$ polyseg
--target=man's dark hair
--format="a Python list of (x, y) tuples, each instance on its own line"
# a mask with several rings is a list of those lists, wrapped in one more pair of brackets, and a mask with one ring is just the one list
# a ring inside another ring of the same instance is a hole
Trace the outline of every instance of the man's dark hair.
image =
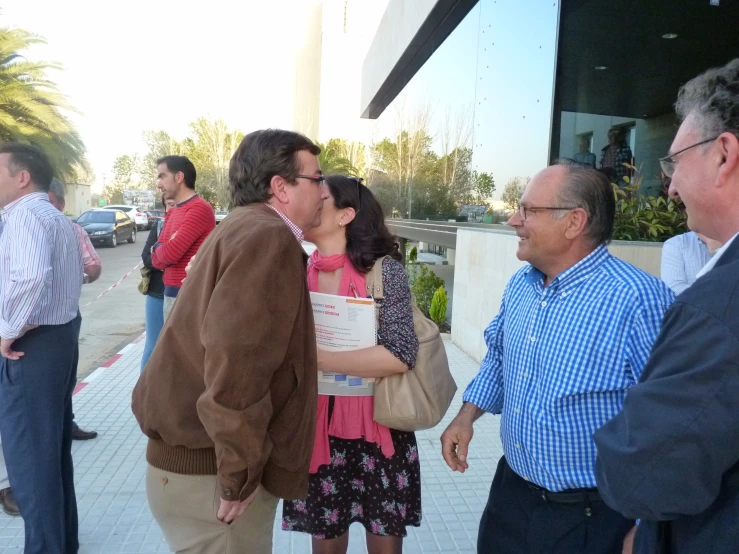
[(366, 273), (370, 271), (376, 260), (384, 256), (391, 256), (399, 261), (402, 259), (394, 239), (386, 225), (382, 207), (370, 190), (363, 185), (360, 179), (343, 175), (330, 175), (326, 177), (326, 182), (337, 209), (353, 208), (356, 214), (354, 219), (346, 226), (346, 253), (351, 263), (359, 272)]
[(556, 160), (555, 165), (564, 167), (567, 171), (567, 178), (560, 194), (559, 201), (562, 206), (573, 206), (582, 208), (587, 214), (588, 222), (585, 228), (585, 233), (595, 247), (609, 243), (613, 234), (615, 214), (615, 194), (612, 186), (607, 176), (602, 172), (590, 166), (567, 159)]
[(37, 147), (32, 145), (21, 143), (12, 142), (3, 144), (0, 148), (0, 154), (10, 154), (9, 169), (14, 176), (19, 171), (24, 170), (29, 172), (31, 181), (37, 191), (48, 193), (54, 173), (54, 171), (49, 159), (43, 151)]
[(266, 203), (271, 196), (271, 181), (274, 176), (279, 176), (291, 183), (295, 182), (301, 168), (298, 166), (297, 153), (301, 151), (307, 151), (317, 156), (322, 151), (310, 139), (298, 133), (276, 129), (268, 129), (253, 132), (245, 136), (230, 161), (229, 182), (233, 205), (237, 207), (255, 203)]
[(175, 175), (179, 172), (183, 173), (185, 185), (191, 189), (195, 189), (196, 175), (196, 169), (193, 163), (185, 156), (173, 155), (169, 155), (161, 158), (156, 161), (156, 165), (165, 164), (168, 170)]

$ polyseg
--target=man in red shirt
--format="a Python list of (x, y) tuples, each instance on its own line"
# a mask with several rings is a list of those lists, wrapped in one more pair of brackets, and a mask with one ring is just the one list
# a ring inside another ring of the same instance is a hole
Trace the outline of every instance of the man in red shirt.
[(174, 200), (176, 207), (167, 213), (164, 227), (158, 241), (152, 248), (152, 265), (164, 271), (163, 281), (165, 286), (164, 297), (164, 315), (166, 319), (169, 315), (186, 274), (185, 269), (191, 259), (207, 237), (215, 227), (215, 215), (212, 206), (195, 193), (196, 170), (193, 164), (187, 157), (172, 155), (157, 160), (158, 179), (157, 188), (162, 192), (164, 200)]

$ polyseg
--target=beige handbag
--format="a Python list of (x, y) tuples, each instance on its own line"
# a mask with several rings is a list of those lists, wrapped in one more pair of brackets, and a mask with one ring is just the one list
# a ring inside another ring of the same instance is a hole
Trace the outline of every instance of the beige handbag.
[[(374, 405), (374, 420), (378, 423), (393, 429), (405, 431), (418, 431), (434, 427), (442, 420), (452, 401), (457, 389), (456, 384), (451, 374), (445, 348), (437, 325), (425, 316), (416, 305), (414, 299), (412, 303), (414, 326), (419, 342), (419, 347), (415, 368), (403, 373), (378, 379), (375, 384)], [(382, 270), (384, 257), (377, 260), (366, 278), (367, 294), (376, 300), (382, 300), (384, 293), (382, 279)], [(379, 329), (379, 306), (376, 306), (376, 313)]]

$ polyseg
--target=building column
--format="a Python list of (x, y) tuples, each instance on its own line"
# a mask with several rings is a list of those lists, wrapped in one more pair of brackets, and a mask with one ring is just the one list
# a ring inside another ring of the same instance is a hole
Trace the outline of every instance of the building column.
[(425, 242), (419, 241), (418, 244), (418, 251), (419, 253), (424, 252), (427, 250), (427, 245)]
[(451, 248), (447, 248), (446, 251), (446, 258), (449, 266), (450, 265), (454, 265), (455, 263), (456, 254), (456, 250)]

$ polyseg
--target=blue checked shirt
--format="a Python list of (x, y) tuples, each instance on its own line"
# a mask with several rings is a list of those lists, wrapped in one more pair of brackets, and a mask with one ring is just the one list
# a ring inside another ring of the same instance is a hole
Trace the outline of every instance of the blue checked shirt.
[(71, 321), (78, 313), (83, 274), (82, 254), (74, 228), (68, 218), (51, 205), (47, 193), (31, 193), (6, 206), (0, 214), (2, 225), (0, 229), (0, 338), (18, 338), (26, 324), (41, 325), (59, 325)]
[(606, 247), (602, 246), (557, 277), (545, 289), (543, 273), (531, 266), (524, 267), (513, 276), (504, 293), (501, 309), (484, 334), (488, 350), (478, 374), (465, 391), (463, 399), (492, 414), (502, 414), (501, 435), (506, 459), (512, 469), (525, 479), (553, 492), (596, 486), (594, 474), (596, 452), (592, 434), (621, 410), (628, 388), (637, 382), (660, 329), (662, 317), (674, 299), (672, 291), (661, 281), (610, 255)]

